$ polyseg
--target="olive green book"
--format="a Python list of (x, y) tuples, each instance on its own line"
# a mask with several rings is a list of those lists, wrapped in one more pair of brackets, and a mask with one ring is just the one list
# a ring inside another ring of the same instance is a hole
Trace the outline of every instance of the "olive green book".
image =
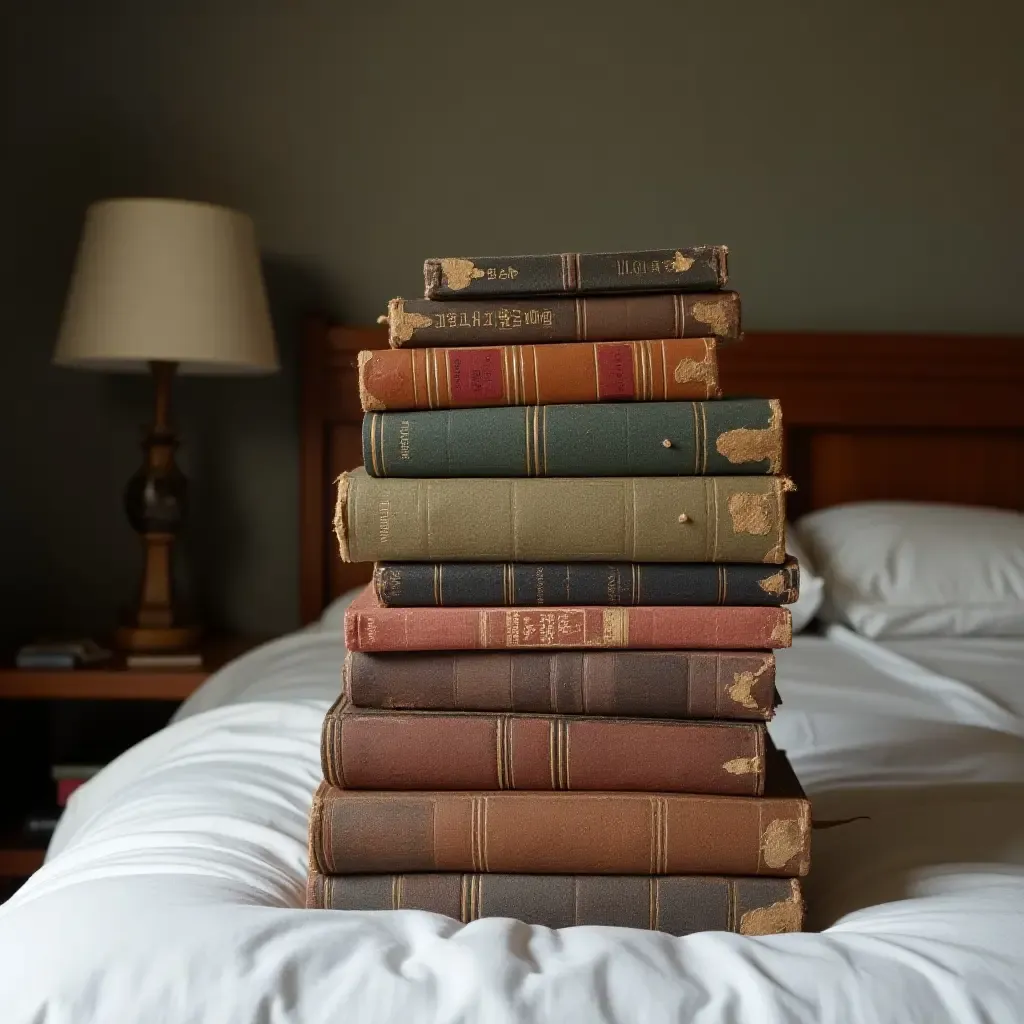
[(342, 557), (345, 561), (496, 561), (755, 562), (781, 564), (785, 557), (785, 493), (793, 487), (785, 476), (544, 478), (472, 478), (424, 479), (374, 478), (361, 468), (345, 474), (338, 481), (335, 527)]

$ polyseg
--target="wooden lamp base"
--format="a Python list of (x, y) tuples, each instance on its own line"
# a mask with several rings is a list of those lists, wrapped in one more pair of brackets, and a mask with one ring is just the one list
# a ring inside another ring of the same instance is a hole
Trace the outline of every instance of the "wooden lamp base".
[(177, 652), (197, 646), (202, 634), (201, 626), (187, 621), (174, 601), (172, 552), (175, 536), (184, 516), (186, 483), (174, 460), (177, 442), (170, 425), (170, 389), (175, 367), (174, 363), (151, 363), (156, 385), (156, 406), (153, 424), (144, 441), (144, 463), (129, 482), (125, 494), (125, 509), (132, 526), (141, 536), (144, 554), (143, 569), (138, 605), (123, 625), (114, 632), (114, 645), (121, 650), (136, 652)]

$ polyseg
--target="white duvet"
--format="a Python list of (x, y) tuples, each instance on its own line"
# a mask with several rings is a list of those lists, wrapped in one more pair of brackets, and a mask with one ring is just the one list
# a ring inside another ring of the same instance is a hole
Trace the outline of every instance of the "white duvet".
[(75, 794), (53, 842), (47, 864), (0, 911), (0, 1024), (247, 1022), (554, 1022), (846, 1022), (924, 1024), (1024, 1022), (1024, 642), (979, 640), (877, 645), (835, 628), (828, 638), (802, 638), (778, 659), (783, 706), (771, 728), (814, 799), (815, 819), (870, 818), (816, 832), (807, 889), (813, 933), (757, 939), (709, 932), (680, 939), (638, 931), (589, 927), (555, 931), (498, 918), (465, 925), (421, 912), (345, 913), (302, 910), (307, 811), (319, 774), (318, 738), (322, 716), (338, 690), (342, 647), (336, 606), (323, 625), (265, 646), (223, 670), (182, 707), (171, 726), (129, 751)]

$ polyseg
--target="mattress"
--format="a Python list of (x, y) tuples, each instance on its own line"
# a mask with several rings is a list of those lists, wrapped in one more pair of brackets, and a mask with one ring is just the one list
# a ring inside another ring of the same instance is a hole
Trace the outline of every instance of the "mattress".
[(812, 933), (756, 938), (709, 932), (685, 937), (601, 927), (552, 930), (499, 918), (464, 925), (424, 912), (346, 913), (301, 910), (306, 866), (306, 816), (319, 773), (319, 723), (338, 690), (343, 649), (337, 604), (319, 625), (259, 648), (223, 669), (181, 707), (170, 726), (128, 751), (74, 794), (42, 868), (0, 911), (0, 1022), (323, 1022), (574, 1021), (815, 1022), (1015, 1022), (1024, 1016), (1024, 642), (972, 640), (875, 644), (834, 626), (824, 637), (801, 637), (779, 657), (780, 710), (771, 727), (812, 797), (817, 828), (807, 889)]

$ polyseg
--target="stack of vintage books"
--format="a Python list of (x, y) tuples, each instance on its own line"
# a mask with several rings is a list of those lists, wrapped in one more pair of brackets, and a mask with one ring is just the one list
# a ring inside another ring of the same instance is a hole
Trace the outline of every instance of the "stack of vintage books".
[(789, 646), (799, 567), (786, 556), (781, 410), (774, 399), (720, 399), (716, 346), (740, 338), (739, 296), (726, 289), (726, 248), (702, 247), (657, 252), (429, 260), (425, 300), (392, 300), (387, 318), (392, 349), (360, 353), (364, 467), (339, 480), (336, 526), (343, 559), (375, 562), (373, 582), (346, 612), (345, 692), (328, 714), (321, 734), (324, 777), (311, 813), (308, 906), (344, 909), (422, 908), (464, 920), (503, 915), (545, 925), (604, 924), (658, 929), (677, 934), (712, 928), (759, 934), (799, 930), (804, 916), (799, 879), (809, 864), (810, 807), (783, 754), (773, 748), (765, 726), (776, 706), (774, 649)]

